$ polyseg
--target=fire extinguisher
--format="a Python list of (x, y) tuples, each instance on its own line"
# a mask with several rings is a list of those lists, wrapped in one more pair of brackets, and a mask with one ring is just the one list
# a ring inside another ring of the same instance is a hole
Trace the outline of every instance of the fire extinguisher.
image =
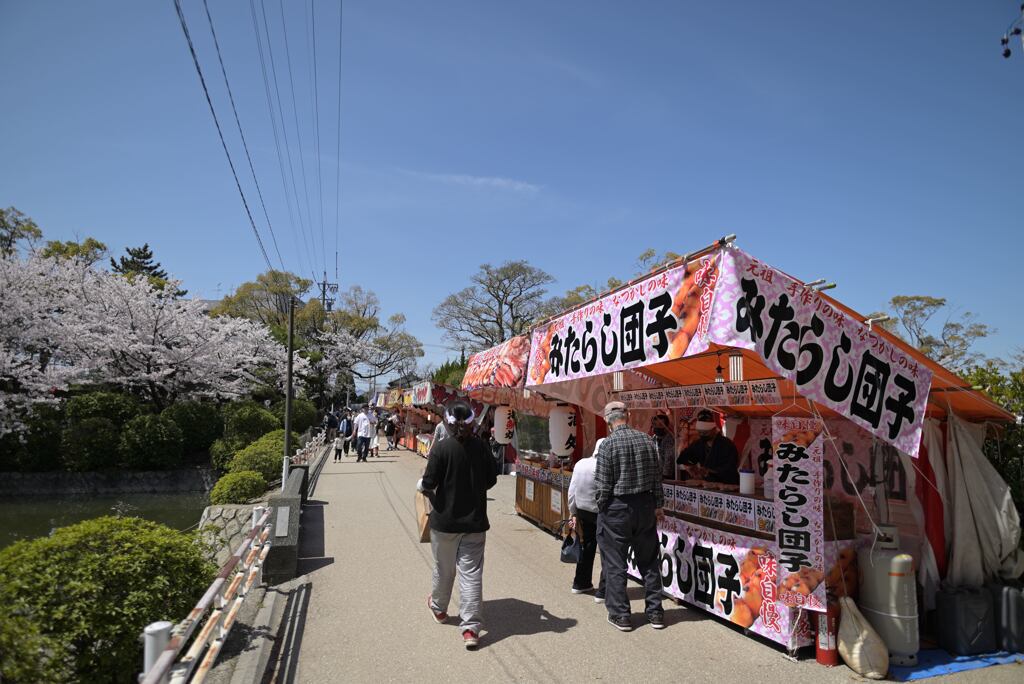
[(817, 613), (816, 661), (822, 665), (830, 667), (839, 665), (839, 656), (837, 644), (840, 613), (839, 603), (830, 597), (827, 603), (827, 612)]

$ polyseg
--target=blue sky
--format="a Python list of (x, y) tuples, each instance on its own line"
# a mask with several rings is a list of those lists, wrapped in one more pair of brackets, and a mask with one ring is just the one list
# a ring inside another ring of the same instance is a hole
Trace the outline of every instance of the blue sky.
[[(998, 38), (1017, 10), (1017, 0), (963, 2), (441, 2), (348, 0), (344, 8), (340, 229), (340, 285), (360, 284), (377, 292), (387, 312), (405, 312), (410, 330), (432, 346), (443, 344), (430, 312), (448, 293), (461, 289), (480, 264), (522, 258), (556, 276), (555, 291), (633, 274), (636, 255), (646, 249), (688, 251), (735, 232), (743, 249), (798, 277), (836, 280), (835, 296), (865, 313), (879, 308), (894, 294), (937, 295), (999, 329), (980, 349), (995, 356), (1015, 352), (1024, 330), (1014, 298), (1019, 286), (1024, 175), (1019, 148), (1024, 108), (1024, 55), (1001, 59)], [(49, 238), (97, 237), (116, 251), (148, 240), (162, 263), (194, 293), (213, 299), (264, 270), (197, 79), (171, 1), (40, 2), (0, 2), (0, 155), (0, 206), (14, 205), (35, 219)], [(285, 0), (298, 108), (292, 115), (278, 0), (266, 0), (303, 216), (311, 213), (313, 250), (291, 222), (270, 122), (248, 1), (211, 0), (211, 8), (238, 107), (285, 265), (290, 270), (334, 273), (338, 4), (316, 0), (324, 249), (321, 245), (307, 34), (308, 2)], [(200, 0), (182, 0), (201, 62), (247, 194), (276, 263), (228, 105)], [(439, 363), (446, 350), (429, 346), (427, 362)], [(297, 115), (304, 145), (300, 152), (291, 118)]]

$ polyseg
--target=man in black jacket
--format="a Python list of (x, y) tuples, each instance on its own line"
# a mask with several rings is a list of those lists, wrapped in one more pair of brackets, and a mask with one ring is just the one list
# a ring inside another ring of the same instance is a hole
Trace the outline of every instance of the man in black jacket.
[(445, 412), (445, 425), (450, 437), (435, 443), (432, 447), (426, 468), (417, 488), (428, 495), (434, 507), (430, 515), (431, 545), (434, 559), (433, 588), (427, 602), (435, 622), (444, 623), (455, 577), (459, 578), (461, 630), (465, 646), (469, 650), (477, 647), (482, 623), (481, 611), (483, 566), (486, 532), (489, 528), (486, 508), (487, 490), (496, 484), (496, 469), (487, 443), (470, 433), (475, 415), (469, 404), (462, 400), (450, 402)]

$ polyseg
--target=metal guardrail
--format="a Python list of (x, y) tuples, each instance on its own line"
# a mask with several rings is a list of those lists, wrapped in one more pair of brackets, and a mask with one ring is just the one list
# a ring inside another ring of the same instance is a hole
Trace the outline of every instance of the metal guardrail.
[(296, 452), (290, 459), (293, 465), (301, 465), (310, 463), (310, 458), (316, 455), (320, 447), (326, 443), (326, 438), (327, 434), (325, 430), (322, 430), (310, 439), (300, 448)]
[[(252, 529), (233, 554), (221, 568), (217, 576), (187, 617), (172, 628), (171, 622), (154, 622), (144, 629), (144, 671), (139, 678), (143, 684), (179, 684), (185, 682), (201, 684), (212, 668), (234, 624), (244, 599), (251, 589), (262, 582), (262, 567), (270, 550), (271, 510), (261, 506), (253, 507)], [(183, 657), (179, 656), (203, 617), (212, 608), (197, 636)]]

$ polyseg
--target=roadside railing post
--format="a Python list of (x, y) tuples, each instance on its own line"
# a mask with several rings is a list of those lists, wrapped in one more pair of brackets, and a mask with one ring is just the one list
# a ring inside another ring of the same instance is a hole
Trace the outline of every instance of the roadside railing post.
[[(173, 624), (168, 621), (157, 621), (146, 626), (143, 633), (144, 645), (144, 668), (139, 680), (154, 667), (158, 658), (168, 645)], [(162, 682), (167, 681), (166, 676)]]

